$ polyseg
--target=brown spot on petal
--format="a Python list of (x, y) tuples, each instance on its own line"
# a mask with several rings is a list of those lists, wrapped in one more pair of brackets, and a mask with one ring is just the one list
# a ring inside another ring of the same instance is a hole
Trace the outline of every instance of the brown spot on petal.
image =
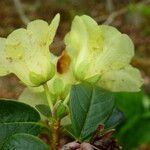
[(57, 72), (61, 74), (65, 73), (65, 71), (66, 73), (69, 68), (71, 62), (71, 58), (70, 57), (66, 52), (67, 51), (63, 51), (62, 55), (61, 56), (58, 60), (57, 65)]
[(6, 57), (6, 58), (9, 62), (10, 63), (14, 62), (12, 61), (14, 60), (10, 57)]

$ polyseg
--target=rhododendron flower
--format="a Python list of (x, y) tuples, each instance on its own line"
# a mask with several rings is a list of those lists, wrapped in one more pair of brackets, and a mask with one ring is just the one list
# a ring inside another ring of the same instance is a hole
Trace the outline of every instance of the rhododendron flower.
[(130, 65), (131, 60), (134, 55), (134, 46), (132, 40), (125, 34), (120, 33), (116, 28), (110, 26), (104, 25), (98, 25), (91, 17), (84, 15), (82, 16), (76, 16), (72, 24), (71, 31), (67, 34), (65, 38), (66, 50), (69, 55), (71, 59), (71, 67), (74, 75), (77, 80), (81, 81), (85, 80), (89, 82), (96, 83), (103, 88), (113, 91), (139, 91), (141, 86), (144, 83), (138, 70)]
[[(50, 92), (53, 97), (57, 99), (59, 96), (59, 99), (64, 100), (68, 95), (70, 91), (71, 85), (75, 84), (77, 82), (74, 77), (71, 71), (70, 70), (69, 65), (70, 67), (70, 58), (66, 53), (64, 50), (63, 52), (59, 58), (57, 59), (56, 66), (56, 70), (55, 74), (53, 78), (47, 82), (49, 89)], [(30, 87), (30, 89), (31, 91), (36, 93), (37, 92), (44, 92), (44, 90), (43, 86), (38, 86), (40, 87)]]
[(24, 83), (29, 86), (38, 86), (44, 83), (49, 80), (54, 76), (55, 72), (54, 56), (49, 52), (49, 47), (52, 42), (56, 32), (59, 22), (60, 18), (59, 13), (52, 21), (50, 25), (46, 22), (42, 20), (36, 20), (31, 22), (27, 25), (27, 29), (21, 28), (16, 30), (9, 35), (6, 39), (4, 38), (0, 38), (0, 75), (2, 76), (7, 74), (12, 73), (16, 74), (20, 79)]

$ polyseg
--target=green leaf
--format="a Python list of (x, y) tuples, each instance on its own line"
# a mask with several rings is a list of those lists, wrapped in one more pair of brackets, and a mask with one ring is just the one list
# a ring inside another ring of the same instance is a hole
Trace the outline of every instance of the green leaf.
[(142, 3), (138, 4), (130, 4), (128, 7), (128, 12), (132, 14), (134, 13), (138, 13), (146, 17), (149, 17), (150, 13), (150, 7), (148, 5), (144, 4), (140, 4)]
[(149, 115), (144, 115), (140, 117), (137, 116), (129, 120), (121, 129), (121, 130), (117, 136), (117, 137), (119, 140), (121, 144), (124, 148), (125, 150), (129, 150), (130, 149), (135, 148), (142, 144), (150, 144), (150, 115), (148, 116)]
[(113, 109), (114, 103), (114, 99), (112, 94), (111, 93), (96, 86), (88, 84), (89, 83), (80, 83), (82, 84), (75, 85), (72, 87), (70, 97), (70, 107), (71, 115), (72, 127), (74, 131), (75, 136), (78, 140), (82, 141), (86, 139), (96, 130), (99, 125), (100, 124), (105, 122), (108, 118)]
[(58, 104), (57, 102), (55, 106), (56, 112), (55, 111), (56, 118), (61, 119), (67, 115), (68, 114), (68, 110), (66, 106), (64, 105), (62, 101), (58, 101)]
[(9, 100), (0, 100), (0, 147), (4, 141), (8, 138), (14, 134), (19, 133), (26, 133), (34, 135), (38, 135), (42, 129), (43, 127), (38, 123), (36, 122), (40, 121), (40, 116), (38, 112), (33, 108), (30, 106), (23, 103), (18, 102)]
[(35, 135), (35, 136), (39, 134), (42, 129), (42, 128), (39, 124), (35, 123), (25, 122), (15, 122), (11, 123), (0, 123), (0, 147), (1, 145), (5, 140), (6, 139), (12, 135), (18, 133), (26, 133), (30, 134)]
[(26, 104), (15, 101), (9, 100), (0, 100), (0, 123), (18, 122), (36, 122), (40, 120), (40, 116), (38, 112), (35, 109), (30, 106)]
[(74, 139), (76, 139), (75, 133), (72, 125), (68, 125), (64, 126), (64, 132), (70, 136)]
[[(115, 93), (116, 102), (117, 106), (123, 113), (125, 117), (124, 123), (120, 126), (118, 128), (116, 134), (116, 136), (119, 141), (124, 148), (126, 150), (132, 149), (134, 146), (134, 148), (141, 144), (142, 144), (149, 139), (150, 141), (150, 127), (150, 116), (146, 118), (144, 117), (143, 119), (143, 115), (145, 116), (145, 112), (149, 112), (149, 99), (145, 98), (146, 96), (143, 91), (139, 91), (141, 92), (131, 93), (123, 92), (119, 93)], [(145, 101), (146, 99), (146, 103), (145, 105)], [(149, 121), (148, 119), (149, 117)]]
[(12, 136), (7, 139), (1, 148), (1, 150), (50, 150), (49, 146), (47, 145), (42, 141), (38, 138), (34, 136), (27, 134), (16, 134)]
[(49, 106), (42, 104), (37, 105), (35, 106), (38, 111), (43, 115), (46, 117), (49, 117), (47, 118), (51, 117), (51, 112)]
[(70, 115), (69, 115), (65, 116), (65, 117), (61, 119), (61, 125), (64, 127), (72, 124), (71, 123)]
[(120, 111), (123, 112), (123, 113), (127, 119), (133, 117), (135, 117), (135, 115), (139, 115), (143, 113), (144, 111), (143, 101), (143, 97), (144, 95), (142, 91), (133, 93), (126, 92), (122, 92), (113, 94), (115, 95), (115, 97), (117, 108), (119, 108)]
[(123, 121), (124, 117), (123, 113), (118, 110), (119, 109), (114, 108), (112, 113), (108, 120), (107, 120), (105, 124), (105, 128), (114, 128), (115, 127)]

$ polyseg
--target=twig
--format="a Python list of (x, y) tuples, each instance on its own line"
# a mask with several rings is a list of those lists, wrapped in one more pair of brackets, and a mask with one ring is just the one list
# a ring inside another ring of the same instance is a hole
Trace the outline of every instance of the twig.
[(127, 10), (127, 8), (123, 8), (118, 11), (116, 11), (110, 14), (107, 19), (103, 24), (104, 24), (108, 25), (112, 23), (116, 17), (121, 15), (125, 13)]
[[(106, 15), (99, 17), (98, 17), (94, 19), (98, 22), (100, 22), (104, 21), (103, 25), (104, 24), (107, 24), (108, 25), (112, 23), (116, 17), (117, 17), (127, 12), (128, 8), (127, 6), (123, 8), (122, 8), (119, 10), (113, 12), (109, 15), (108, 16)], [(150, 0), (143, 0), (142, 2), (136, 3), (139, 4), (146, 4), (150, 3)]]
[(20, 18), (24, 24), (27, 24), (31, 21), (29, 19), (25, 14), (24, 10), (20, 1), (21, 0), (13, 0), (17, 11), (19, 15)]
[(106, 8), (109, 13), (111, 13), (114, 9), (114, 7), (113, 0), (106, 0)]

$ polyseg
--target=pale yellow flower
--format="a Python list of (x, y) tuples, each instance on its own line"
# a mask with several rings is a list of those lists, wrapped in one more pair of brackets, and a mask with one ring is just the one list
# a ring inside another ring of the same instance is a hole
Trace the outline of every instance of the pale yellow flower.
[(140, 73), (136, 68), (130, 66), (130, 62), (134, 55), (134, 46), (132, 40), (125, 34), (120, 33), (116, 28), (110, 26), (104, 25), (98, 25), (91, 17), (84, 15), (82, 16), (76, 16), (72, 24), (71, 31), (66, 35), (65, 40), (66, 48), (67, 52), (71, 58), (72, 64), (71, 68), (75, 77), (78, 81), (83, 81), (85, 80), (89, 82), (97, 83), (101, 87), (113, 91), (139, 91), (141, 86), (143, 83)]
[(52, 21), (50, 25), (46, 22), (42, 20), (36, 20), (31, 22), (27, 25), (27, 29), (22, 28), (14, 31), (5, 39), (6, 38), (0, 38), (0, 75), (2, 76), (7, 74), (12, 73), (16, 74), (20, 79), (24, 83), (29, 86), (38, 86), (46, 82), (52, 78), (54, 76), (55, 72), (55, 58), (49, 51), (49, 47), (52, 42), (56, 32), (59, 22), (60, 18), (59, 13)]
[[(77, 82), (74, 77), (70, 69), (70, 58), (66, 53), (66, 51), (64, 51), (60, 57), (58, 57), (56, 64), (56, 70), (55, 74), (53, 78), (47, 82), (48, 88), (49, 86), (49, 91), (51, 95), (51, 96), (54, 100), (58, 99), (60, 100), (64, 100), (68, 95), (70, 91), (72, 85), (77, 83)], [(40, 87), (29, 87), (30, 91), (34, 93), (39, 93), (44, 92), (44, 90), (43, 86), (38, 86)]]

